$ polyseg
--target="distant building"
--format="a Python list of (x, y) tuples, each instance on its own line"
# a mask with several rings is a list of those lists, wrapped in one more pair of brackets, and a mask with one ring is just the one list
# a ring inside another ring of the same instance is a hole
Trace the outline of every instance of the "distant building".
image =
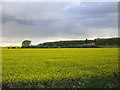
[(94, 43), (88, 43), (91, 45), (97, 45)]
[(97, 45), (94, 43), (87, 43), (85, 44), (81, 44), (84, 45)]

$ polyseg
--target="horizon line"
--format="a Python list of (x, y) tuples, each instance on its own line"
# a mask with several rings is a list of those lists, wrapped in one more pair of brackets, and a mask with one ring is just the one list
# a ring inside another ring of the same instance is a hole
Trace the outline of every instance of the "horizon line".
[[(120, 38), (120, 36), (115, 36), (117, 37), (104, 37), (92, 38), (78, 39), (68, 39), (54, 40), (49, 40), (45, 41), (45, 40), (37, 44), (32, 43), (34, 44), (31, 45), (36, 45), (45, 43), (49, 42), (53, 42), (66, 41), (73, 41), (86, 40), (86, 39), (89, 40), (94, 40), (100, 38), (98, 39), (103, 39), (116, 38)], [(15, 45), (2, 45), (2, 42), (0, 46), (0, 47), (4, 47), (15, 46), (23, 46), (19, 43), (23, 43), (21, 42), (17, 43), (8, 43), (11, 44), (17, 44)], [(23, 42), (25, 40), (24, 38)], [(27, 38), (26, 40), (28, 40)], [(31, 40), (30, 39), (30, 41), (31, 41)], [(3, 44), (4, 44), (4, 43), (3, 42)]]

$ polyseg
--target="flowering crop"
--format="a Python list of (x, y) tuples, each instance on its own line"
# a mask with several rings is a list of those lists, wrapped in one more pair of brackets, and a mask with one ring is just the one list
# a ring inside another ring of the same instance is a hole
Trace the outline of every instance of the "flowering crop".
[(97, 77), (110, 77), (114, 75), (116, 73), (118, 73), (118, 49), (116, 48), (58, 48), (56, 49), (3, 49), (2, 56), (3, 56), (2, 65), (2, 82), (6, 84), (17, 83), (21, 82), (28, 83), (44, 81), (57, 80), (66, 80), (79, 79), (83, 80), (92, 78)]

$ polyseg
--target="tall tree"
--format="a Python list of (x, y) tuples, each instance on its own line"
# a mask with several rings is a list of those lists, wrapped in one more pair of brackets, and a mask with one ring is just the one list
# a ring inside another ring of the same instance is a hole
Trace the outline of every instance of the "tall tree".
[(88, 39), (86, 37), (85, 43), (88, 43)]

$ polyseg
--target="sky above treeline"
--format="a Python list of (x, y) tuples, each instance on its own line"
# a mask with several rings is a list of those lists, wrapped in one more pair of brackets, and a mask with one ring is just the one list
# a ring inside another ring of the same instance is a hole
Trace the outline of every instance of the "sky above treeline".
[(31, 40), (33, 45), (34, 44), (38, 44), (44, 42), (50, 41), (69, 40), (79, 40), (88, 38), (89, 39), (100, 38), (113, 37), (117, 37), (118, 35), (118, 3), (116, 2), (7, 2), (2, 4), (2, 44), (0, 45), (9, 45), (7, 46), (14, 45), (21, 45), (22, 40)]

